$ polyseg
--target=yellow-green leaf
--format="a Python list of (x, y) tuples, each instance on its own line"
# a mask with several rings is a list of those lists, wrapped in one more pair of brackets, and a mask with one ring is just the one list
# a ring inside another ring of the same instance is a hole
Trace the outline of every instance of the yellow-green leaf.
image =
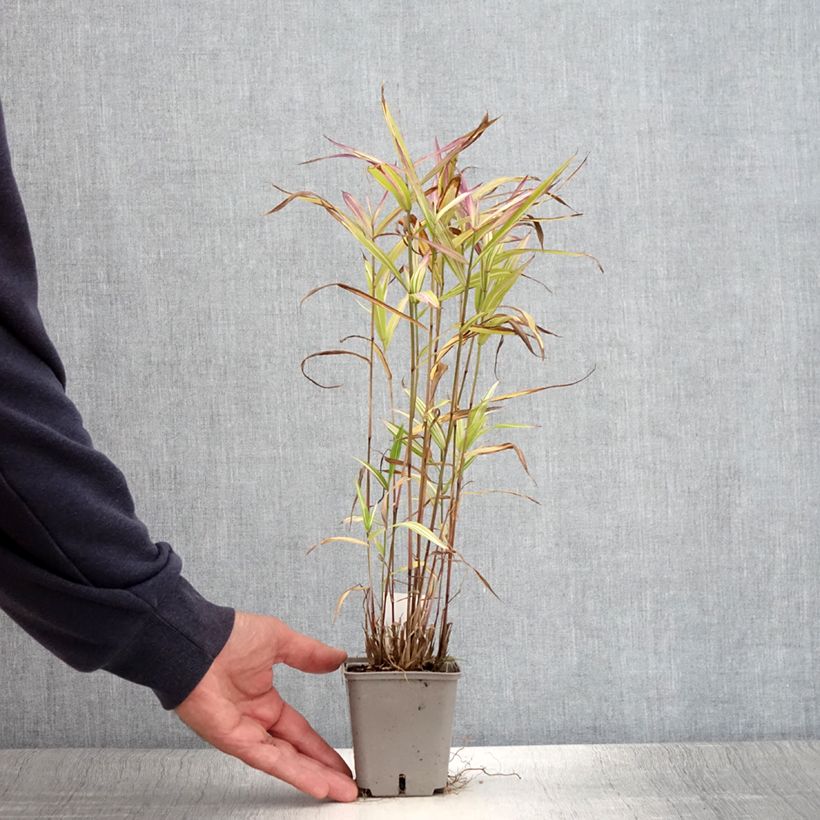
[(430, 530), (428, 527), (416, 521), (402, 521), (393, 526), (402, 527), (409, 529), (445, 550), (450, 551), (450, 547)]

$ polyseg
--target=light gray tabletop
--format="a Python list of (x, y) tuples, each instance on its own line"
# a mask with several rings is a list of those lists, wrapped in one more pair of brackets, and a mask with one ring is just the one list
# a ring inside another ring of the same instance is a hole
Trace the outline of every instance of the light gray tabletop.
[[(347, 805), (315, 801), (280, 782), (213, 750), (44, 749), (40, 750), (0, 750), (0, 818), (102, 817), (107, 818), (344, 818), (516, 818), (591, 818), (757, 818), (764, 820), (787, 818), (820, 819), (820, 741), (765, 741), (767, 742), (489, 747), (454, 750), (450, 774), (463, 770), (459, 787), (445, 794), (421, 798), (362, 799)], [(347, 761), (352, 762), (350, 750), (340, 750)]]

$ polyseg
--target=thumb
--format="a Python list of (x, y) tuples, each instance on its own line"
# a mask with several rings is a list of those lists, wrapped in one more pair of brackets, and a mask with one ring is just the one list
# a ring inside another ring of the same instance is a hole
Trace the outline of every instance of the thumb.
[(341, 649), (330, 646), (316, 639), (299, 632), (283, 624), (283, 628), (279, 636), (278, 661), (301, 671), (312, 673), (328, 673), (338, 668), (347, 657), (347, 653)]

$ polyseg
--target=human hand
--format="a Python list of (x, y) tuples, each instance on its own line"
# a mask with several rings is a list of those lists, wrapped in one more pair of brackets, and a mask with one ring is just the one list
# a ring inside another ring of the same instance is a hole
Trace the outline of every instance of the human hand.
[(358, 789), (344, 760), (310, 725), (304, 717), (283, 700), (272, 684), (272, 666), (278, 662), (306, 672), (326, 673), (337, 669), (346, 658), (346, 653), (293, 630), (277, 618), (237, 611), (231, 635), (203, 679), (175, 710), (179, 718), (210, 744), (255, 768), (272, 775), (319, 799), (327, 797), (340, 802), (352, 802), (358, 797)]

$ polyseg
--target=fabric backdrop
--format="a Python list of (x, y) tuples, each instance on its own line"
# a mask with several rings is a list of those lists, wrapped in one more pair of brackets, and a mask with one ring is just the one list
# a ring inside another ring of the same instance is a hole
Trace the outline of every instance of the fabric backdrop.
[[(338, 543), (305, 555), (308, 546), (339, 531), (364, 443), (364, 367), (336, 363), (344, 389), (321, 392), (299, 375), (300, 358), (362, 328), (362, 314), (350, 298), (327, 290), (299, 308), (299, 297), (321, 282), (361, 275), (355, 242), (322, 211), (302, 203), (263, 217), (281, 196), (270, 183), (328, 194), (364, 191), (362, 168), (350, 160), (297, 164), (334, 150), (323, 134), (380, 155), (391, 149), (377, 100), (381, 83), (416, 156), (474, 127), (485, 111), (502, 117), (463, 157), (477, 180), (503, 174), (546, 174), (575, 151), (589, 160), (563, 193), (584, 216), (548, 230), (550, 245), (593, 252), (606, 267), (603, 276), (587, 260), (541, 257), (531, 268), (553, 292), (526, 284), (524, 302), (562, 338), (549, 340), (546, 363), (504, 349), (500, 374), (509, 389), (592, 376), (578, 385), (522, 400), (512, 420), (542, 425), (518, 434), (537, 484), (529, 482), (511, 453), (487, 462), (475, 476), (483, 486), (518, 488), (540, 500), (539, 507), (510, 496), (475, 496), (464, 509), (461, 548), (496, 587), (501, 603), (467, 577), (454, 609), (453, 651), (463, 663), (454, 739), (456, 745), (818, 737), (820, 733), (820, 562), (818, 506), (818, 20), (815, 2), (430, 2), (309, 2), (28, 0), (2, 4), (0, 31), (0, 87), (17, 177), (29, 215), (39, 266), (43, 317), (68, 370), (68, 393), (81, 409), (94, 442), (123, 470), (153, 539), (172, 542), (197, 588), (217, 602), (280, 616), (295, 627), (355, 652), (361, 648), (357, 603), (330, 622), (337, 595), (362, 577), (361, 554)], [(59, 664), (5, 617), (0, 620), (0, 745), (195, 745), (198, 741), (148, 693), (103, 673), (83, 675)], [(280, 688), (334, 745), (350, 743), (341, 674), (315, 678), (281, 670)]]

